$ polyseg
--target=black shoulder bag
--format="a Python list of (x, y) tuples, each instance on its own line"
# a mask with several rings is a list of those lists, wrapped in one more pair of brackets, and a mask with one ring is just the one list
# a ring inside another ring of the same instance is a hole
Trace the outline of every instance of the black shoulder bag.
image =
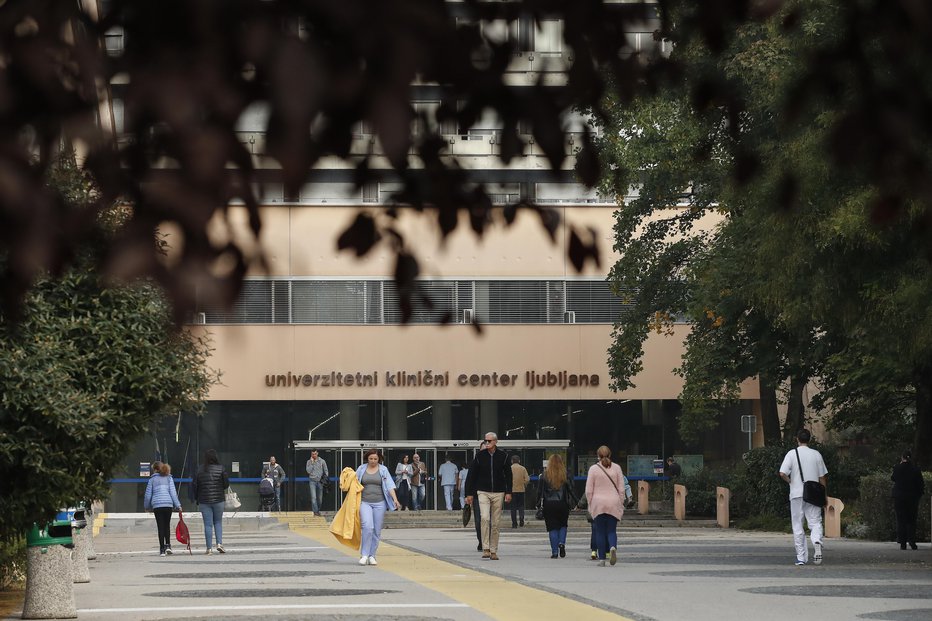
[(806, 481), (802, 471), (801, 460), (798, 453), (798, 449), (794, 449), (797, 459), (800, 471), (800, 475), (803, 482), (803, 498), (804, 502), (820, 507), (825, 507), (827, 503), (827, 499), (825, 487), (818, 481)]

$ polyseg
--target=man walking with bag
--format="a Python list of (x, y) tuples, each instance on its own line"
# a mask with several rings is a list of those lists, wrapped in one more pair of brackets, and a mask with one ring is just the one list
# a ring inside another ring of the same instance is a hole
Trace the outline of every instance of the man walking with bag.
[[(806, 565), (809, 558), (803, 523), (804, 516), (809, 527), (811, 539), (814, 547), (813, 564), (820, 565), (823, 560), (822, 538), (823, 534), (822, 511), (826, 503), (825, 488), (827, 480), (827, 469), (820, 453), (808, 446), (812, 434), (806, 429), (801, 429), (797, 434), (797, 448), (787, 453), (780, 467), (779, 476), (790, 485), (789, 495), (792, 527), (796, 552), (796, 566)], [(822, 486), (820, 490), (816, 481)]]

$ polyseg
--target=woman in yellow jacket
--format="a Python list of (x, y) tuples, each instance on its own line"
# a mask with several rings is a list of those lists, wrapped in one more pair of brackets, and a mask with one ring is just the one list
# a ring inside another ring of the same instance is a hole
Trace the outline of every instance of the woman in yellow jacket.
[(377, 449), (370, 449), (365, 452), (366, 462), (353, 473), (349, 468), (344, 469), (340, 476), (341, 489), (347, 492), (340, 510), (335, 517), (331, 530), (342, 543), (360, 549), (359, 565), (378, 565), (375, 556), (380, 540), (385, 511), (397, 510), (400, 506), (396, 494), (394, 481), (389, 471), (382, 463), (382, 457)]

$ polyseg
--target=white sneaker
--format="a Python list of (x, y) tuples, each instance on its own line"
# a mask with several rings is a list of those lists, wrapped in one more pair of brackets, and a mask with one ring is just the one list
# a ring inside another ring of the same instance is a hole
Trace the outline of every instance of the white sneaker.
[(823, 547), (820, 541), (814, 544), (814, 551), (813, 562), (816, 566), (822, 564), (823, 558)]
[(365, 556), (364, 556), (362, 557), (361, 557), (358, 564), (364, 566), (369, 564), (369, 557)]
[(368, 565), (375, 566), (379, 565), (375, 557), (373, 556), (369, 556), (368, 559)]
[(611, 547), (613, 548), (610, 548), (609, 557), (609, 563), (612, 567), (613, 566), (617, 563), (617, 551), (615, 547)]

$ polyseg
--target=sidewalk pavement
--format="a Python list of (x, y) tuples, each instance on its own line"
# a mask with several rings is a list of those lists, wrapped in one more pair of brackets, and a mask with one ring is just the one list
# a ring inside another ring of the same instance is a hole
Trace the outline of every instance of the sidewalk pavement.
[[(603, 568), (588, 560), (588, 532), (583, 529), (570, 530), (566, 559), (550, 559), (549, 544), (541, 523), (533, 522), (523, 529), (503, 529), (498, 561), (481, 561), (473, 529), (385, 529), (376, 567), (358, 566), (357, 552), (336, 542), (321, 520), (306, 522), (251, 531), (228, 530), (223, 537), (227, 554), (204, 555), (203, 537), (193, 529), (195, 552), (191, 556), (176, 545), (174, 556), (158, 557), (154, 524), (151, 533), (104, 531), (94, 540), (99, 559), (90, 562), (91, 583), (74, 585), (80, 619), (120, 620), (219, 619), (288, 621), (302, 619), (357, 621), (368, 619), (415, 621), (431, 619), (478, 620), (623, 619), (664, 621), (742, 619), (783, 621), (787, 619), (925, 621), (932, 617), (932, 551), (927, 543), (918, 551), (901, 551), (896, 544), (827, 539), (823, 566), (795, 567), (791, 535), (684, 528), (619, 528), (619, 565)], [(18, 612), (1, 619), (18, 619)]]

